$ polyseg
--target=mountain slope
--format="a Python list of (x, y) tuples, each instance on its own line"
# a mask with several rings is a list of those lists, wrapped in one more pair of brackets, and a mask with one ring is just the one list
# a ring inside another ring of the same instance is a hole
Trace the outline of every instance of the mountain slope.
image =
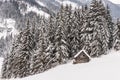
[[(81, 6), (87, 4), (89, 5), (91, 1), (92, 0), (7, 0), (7, 2), (4, 1), (6, 0), (4, 0), (1, 2), (0, 3), (2, 3), (0, 7), (0, 15), (4, 16), (3, 15), (3, 14), (7, 16), (7, 14), (5, 13), (8, 13), (4, 11), (7, 11), (7, 9), (10, 15), (15, 14), (18, 16), (19, 15), (20, 17), (20, 13), (23, 14), (27, 11), (29, 10), (30, 11), (29, 7), (30, 9), (32, 6), (33, 10), (30, 10), (36, 13), (39, 11), (44, 12), (46, 14), (52, 14), (56, 13), (59, 9), (61, 4), (73, 4), (77, 5), (74, 7)], [(111, 13), (114, 18), (120, 17), (120, 6), (111, 2), (108, 0), (102, 0), (106, 7), (107, 3), (108, 4), (111, 10)], [(34, 10), (35, 9), (37, 10)], [(10, 12), (11, 11), (13, 12)]]

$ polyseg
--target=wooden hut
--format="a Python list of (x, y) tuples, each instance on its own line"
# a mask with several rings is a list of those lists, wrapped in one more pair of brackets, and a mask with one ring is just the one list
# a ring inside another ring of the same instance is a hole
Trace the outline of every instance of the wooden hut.
[(81, 51), (77, 53), (74, 57), (73, 64), (84, 63), (89, 62), (91, 58), (89, 55), (90, 54), (86, 54), (88, 53), (84, 50), (81, 50)]

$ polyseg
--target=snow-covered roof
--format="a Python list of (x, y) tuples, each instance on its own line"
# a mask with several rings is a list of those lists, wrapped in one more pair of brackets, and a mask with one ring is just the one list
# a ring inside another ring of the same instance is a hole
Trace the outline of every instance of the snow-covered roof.
[(75, 58), (81, 54), (82, 52), (86, 53), (84, 54), (87, 55), (88, 58), (91, 59), (90, 55), (88, 54), (87, 53), (85, 50), (81, 50), (73, 57)]

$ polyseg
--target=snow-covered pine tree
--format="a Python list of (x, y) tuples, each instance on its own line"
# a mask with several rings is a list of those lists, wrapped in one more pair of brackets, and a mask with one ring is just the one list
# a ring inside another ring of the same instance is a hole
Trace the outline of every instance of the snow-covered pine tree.
[(120, 50), (120, 20), (118, 19), (117, 18), (117, 22), (113, 30), (113, 34), (114, 42), (113, 48), (116, 50)]
[(87, 11), (88, 7), (87, 6), (83, 6), (82, 9), (78, 8), (76, 8), (72, 14), (72, 24), (71, 31), (71, 35), (73, 39), (71, 41), (71, 45), (72, 49), (71, 47), (72, 51), (72, 56), (73, 56), (81, 50), (83, 45), (81, 41), (81, 36), (80, 38), (82, 28), (83, 26), (83, 21), (85, 17), (82, 16), (86, 15), (84, 14), (88, 12)]
[(56, 36), (55, 39), (55, 48), (56, 52), (54, 53), (56, 57), (60, 64), (63, 63), (67, 62), (67, 61), (69, 57), (68, 48), (66, 43), (63, 37), (64, 33), (63, 34), (62, 26), (58, 26), (58, 28), (55, 35)]
[(21, 77), (19, 78), (24, 77), (30, 75), (30, 71), (29, 73), (30, 69), (31, 57), (32, 52), (31, 51), (34, 47), (34, 43), (33, 36), (30, 31), (30, 29), (29, 20), (27, 23), (27, 28), (23, 31), (22, 31), (17, 39), (17, 40), (13, 46), (11, 53), (7, 58), (7, 59), (4, 60), (4, 62), (2, 70), (2, 78), (12, 78)]
[(70, 57), (74, 57), (72, 56), (76, 53), (77, 49), (76, 51), (75, 48), (72, 48), (76, 46), (75, 44), (74, 46), (75, 41), (75, 37), (77, 37), (77, 33), (75, 31), (77, 30), (74, 30), (78, 27), (76, 25), (75, 27), (75, 22), (73, 16), (74, 18), (73, 14), (74, 15), (72, 11), (72, 6), (70, 5), (66, 5), (63, 10), (63, 12), (62, 17), (63, 15), (62, 20), (60, 24), (62, 24), (62, 30), (64, 35), (63, 36), (64, 39), (68, 48), (69, 57), (72, 58)]
[(96, 17), (97, 18), (93, 17), (96, 19), (94, 23), (94, 24), (96, 27), (97, 28), (93, 30), (97, 30), (95, 31), (99, 34), (95, 34), (98, 36), (94, 37), (94, 40), (96, 37), (99, 42), (100, 43), (101, 43), (102, 50), (101, 53), (100, 51), (98, 55), (106, 54), (106, 53), (108, 49), (109, 44), (108, 46), (110, 34), (109, 29), (108, 27), (106, 18), (104, 17), (106, 10), (101, 0), (97, 2), (96, 5), (97, 5), (96, 9), (97, 11), (95, 15)]
[(55, 17), (51, 15), (48, 21), (47, 30), (47, 36), (49, 43), (49, 44), (53, 44), (55, 39), (55, 34), (57, 26), (57, 22), (56, 19), (57, 21), (56, 17)]
[(38, 44), (37, 49), (37, 50), (32, 53), (34, 53), (32, 61), (33, 63), (31, 65), (31, 73), (34, 74), (40, 73), (44, 71), (44, 65), (45, 65), (44, 61), (46, 56), (44, 55), (46, 55), (45, 50), (46, 46), (44, 38), (42, 29), (38, 31), (40, 31), (39, 38), (39, 40), (37, 44)]
[(50, 16), (48, 20), (46, 32), (46, 38), (47, 46), (45, 50), (46, 52), (46, 56), (44, 60), (44, 69), (46, 70), (51, 68), (54, 67), (60, 63), (57, 61), (57, 60), (55, 52), (55, 34), (57, 27), (57, 20), (56, 22), (57, 18), (55, 14), (55, 16), (51, 15)]
[[(34, 50), (38, 49), (37, 48), (38, 43), (37, 45), (39, 39), (40, 29), (38, 28), (41, 28), (42, 23), (43, 25), (42, 20), (43, 18), (40, 16), (33, 16), (31, 20), (29, 20), (30, 22), (31, 27), (30, 25), (30, 31), (33, 36), (33, 39), (35, 43), (34, 44), (35, 48), (34, 46)], [(37, 18), (38, 18), (38, 19), (37, 20)]]
[(82, 49), (86, 50), (90, 56), (90, 49), (91, 51), (90, 46), (90, 42), (92, 37), (91, 37), (93, 32), (93, 28), (95, 27), (90, 26), (90, 21), (86, 21), (88, 20), (84, 21), (84, 23), (82, 27), (81, 34), (80, 33), (81, 40), (82, 44), (81, 42), (82, 46)]
[(106, 15), (105, 16), (107, 21), (107, 25), (109, 30), (110, 35), (109, 39), (109, 43), (108, 46), (110, 50), (113, 46), (113, 35), (114, 23), (112, 22), (112, 18), (110, 13), (110, 9), (108, 5), (107, 6), (106, 11)]
[[(51, 57), (52, 57), (53, 60), (50, 60), (53, 61), (54, 59), (54, 63), (56, 61), (58, 61), (59, 65), (60, 64), (67, 62), (67, 61), (69, 57), (69, 47), (68, 49), (69, 43), (68, 45), (67, 40), (68, 32), (65, 30), (67, 29), (67, 25), (65, 24), (67, 24), (66, 19), (68, 21), (66, 18), (70, 13), (66, 11), (69, 9), (67, 5), (67, 7), (64, 7), (62, 4), (60, 12), (58, 12), (56, 16), (56, 20), (54, 25), (56, 25), (56, 27), (54, 31), (55, 31), (54, 40), (55, 41), (51, 44), (49, 49), (52, 50), (50, 54), (52, 53)], [(48, 62), (50, 63), (52, 62)]]
[(81, 28), (80, 30), (81, 26), (81, 21), (80, 16), (81, 18), (80, 9), (77, 9), (77, 7), (72, 15), (72, 20), (73, 18), (72, 23), (72, 28), (71, 26), (72, 30), (72, 34), (71, 32), (72, 39), (70, 43), (71, 43), (71, 48), (72, 46), (71, 50), (72, 48), (72, 56), (76, 54), (80, 49), (80, 38), (79, 40), (80, 37), (79, 36), (80, 32)]
[[(88, 48), (88, 52), (90, 55), (91, 56), (99, 56), (103, 54), (105, 54), (108, 49), (109, 37), (109, 33), (108, 28), (106, 22), (106, 20), (104, 16), (106, 11), (104, 6), (102, 2), (101, 1), (93, 0), (92, 1), (92, 2), (90, 6), (90, 10), (89, 11), (88, 16), (85, 17), (87, 17), (85, 21), (84, 20), (84, 25), (83, 25), (81, 38), (84, 43), (84, 46), (87, 46), (83, 48), (89, 47)], [(90, 48), (92, 49), (89, 49)], [(94, 51), (95, 50), (97, 51)]]
[[(39, 43), (38, 45), (39, 41), (39, 35), (41, 35), (41, 30), (44, 37), (46, 37), (46, 35), (47, 33), (46, 34), (47, 30), (46, 32), (47, 25), (47, 21), (44, 16), (39, 16), (38, 20), (37, 18), (38, 22), (39, 23), (34, 22), (35, 26), (36, 27), (32, 27), (35, 28), (35, 32), (34, 33), (35, 37), (35, 41), (36, 45), (35, 50), (38, 50), (39, 48)], [(45, 42), (46, 40), (46, 38), (45, 38)], [(36, 24), (35, 25), (35, 23), (36, 23)]]
[(86, 6), (82, 6), (82, 13), (81, 11), (82, 17), (82, 26), (80, 36), (80, 40), (82, 43), (81, 42), (82, 46), (82, 49), (86, 50), (89, 55), (90, 55), (91, 52), (90, 43), (92, 37), (91, 37), (93, 32), (94, 26), (91, 26), (90, 23), (91, 16), (89, 14), (89, 10), (91, 9), (87, 9), (87, 4)]

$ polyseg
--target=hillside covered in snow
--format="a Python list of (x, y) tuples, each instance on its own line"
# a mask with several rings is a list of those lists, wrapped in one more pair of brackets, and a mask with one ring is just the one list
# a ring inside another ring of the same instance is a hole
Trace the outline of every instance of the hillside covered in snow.
[(113, 3), (108, 0), (50, 0), (0, 0), (0, 51), (1, 69), (0, 73), (1, 79), (17, 79), (26, 80), (30, 79), (51, 80), (65, 80), (67, 79), (72, 80), (76, 79), (76, 80), (85, 78), (85, 80), (92, 79), (111, 79), (115, 78), (115, 80), (120, 79), (118, 75), (119, 71), (118, 67), (120, 66), (119, 61), (120, 54), (119, 56), (120, 48), (120, 18), (119, 20), (120, 7), (116, 4)]

